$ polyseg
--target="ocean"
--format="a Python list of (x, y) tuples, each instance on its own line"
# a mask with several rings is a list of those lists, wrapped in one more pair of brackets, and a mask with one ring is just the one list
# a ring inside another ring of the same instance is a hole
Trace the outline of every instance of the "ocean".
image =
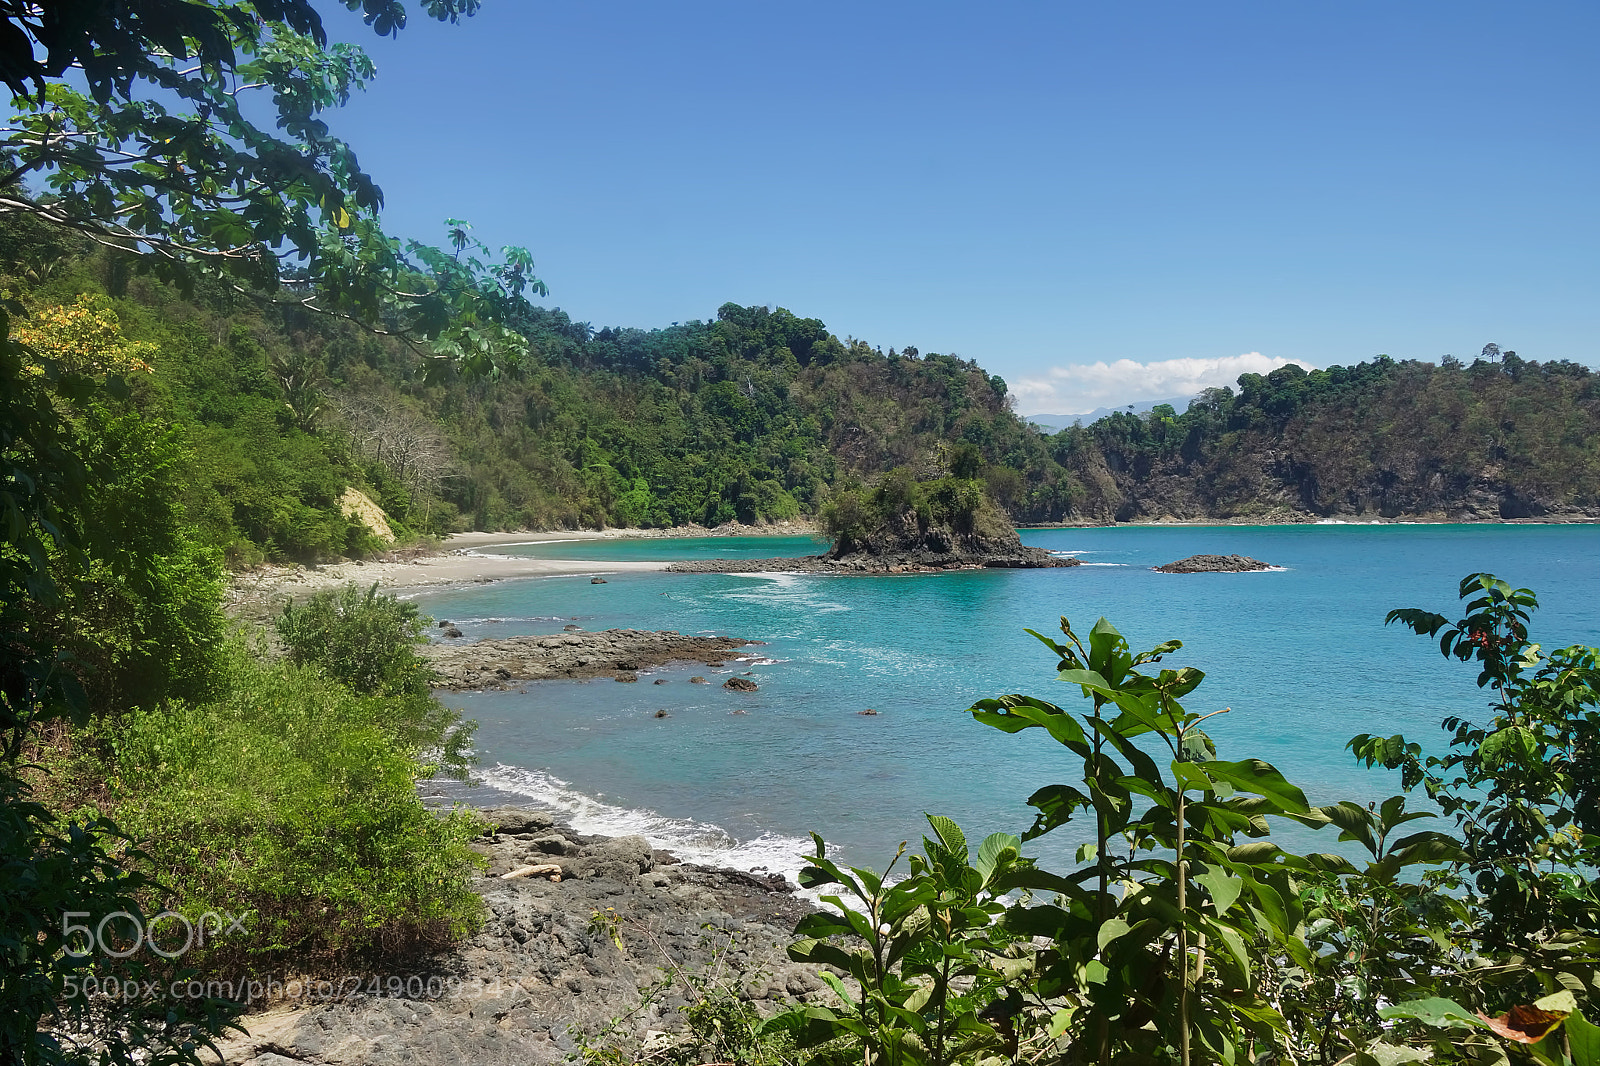
[[(1459, 579), (1484, 570), (1540, 595), (1531, 635), (1547, 648), (1600, 642), (1600, 530), (1592, 526), (1322, 524), (1285, 526), (1129, 527), (1022, 531), (1024, 543), (1075, 554), (1085, 565), (1057, 570), (991, 570), (873, 577), (618, 573), (595, 585), (585, 574), (424, 591), (412, 596), (426, 614), (454, 621), (468, 639), (615, 627), (721, 633), (763, 641), (715, 670), (692, 663), (643, 672), (638, 685), (602, 680), (527, 683), (512, 691), (445, 695), (478, 723), (479, 783), (434, 785), (440, 794), (477, 803), (525, 803), (551, 810), (585, 833), (642, 834), (691, 861), (794, 873), (814, 831), (850, 863), (882, 868), (902, 840), (918, 841), (926, 812), (953, 817), (973, 840), (995, 831), (1019, 833), (1032, 822), (1026, 798), (1043, 784), (1076, 780), (1073, 757), (1037, 730), (1010, 736), (976, 723), (964, 710), (976, 700), (1017, 691), (1070, 707), (1083, 704), (1076, 688), (1055, 680), (1055, 657), (1024, 630), (1057, 635), (1061, 615), (1083, 634), (1104, 615), (1138, 651), (1174, 637), (1185, 647), (1162, 664), (1196, 666), (1208, 676), (1184, 704), (1193, 711), (1230, 710), (1206, 723), (1223, 759), (1262, 758), (1276, 765), (1316, 803), (1377, 800), (1398, 791), (1398, 775), (1359, 768), (1343, 746), (1353, 734), (1400, 734), (1442, 751), (1447, 715), (1484, 716), (1488, 698), (1475, 684), (1476, 669), (1441, 657), (1435, 642), (1382, 622), (1392, 607), (1421, 607), (1457, 618)], [(826, 546), (806, 536), (552, 542), (490, 549), (498, 553), (608, 561), (809, 555)], [(1149, 568), (1197, 553), (1248, 554), (1278, 569), (1248, 574), (1166, 575)], [(1061, 829), (1024, 850), (1061, 869), (1092, 827)], [(1286, 845), (1335, 851), (1334, 840), (1289, 826)], [(748, 673), (760, 689), (744, 694), (721, 688), (728, 675)]]

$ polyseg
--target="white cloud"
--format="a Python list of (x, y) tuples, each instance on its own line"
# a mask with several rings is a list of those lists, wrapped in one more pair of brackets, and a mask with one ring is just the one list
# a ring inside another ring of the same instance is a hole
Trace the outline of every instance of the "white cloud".
[(1043, 376), (1023, 377), (1010, 387), (1020, 411), (1028, 413), (1075, 414), (1147, 400), (1161, 400), (1196, 394), (1207, 387), (1233, 386), (1242, 373), (1264, 374), (1293, 362), (1309, 370), (1315, 368), (1302, 360), (1265, 356), (1257, 351), (1234, 356), (1217, 358), (1179, 358), (1142, 363), (1124, 359), (1050, 368)]

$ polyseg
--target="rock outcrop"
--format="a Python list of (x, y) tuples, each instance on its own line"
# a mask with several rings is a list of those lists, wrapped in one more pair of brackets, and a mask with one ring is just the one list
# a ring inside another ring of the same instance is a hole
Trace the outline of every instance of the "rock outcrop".
[(667, 570), (680, 573), (740, 573), (785, 572), (837, 574), (897, 574), (985, 568), (1049, 568), (1081, 565), (1076, 558), (1054, 555), (1043, 549), (1023, 545), (1016, 530), (1008, 526), (987, 535), (974, 533), (962, 534), (946, 525), (923, 526), (915, 512), (907, 512), (863, 537), (842, 538), (828, 554), (796, 558), (692, 560), (672, 563)]
[(430, 662), (439, 676), (439, 687), (456, 690), (504, 688), (513, 683), (532, 680), (614, 677), (636, 681), (638, 670), (675, 661), (715, 662), (724, 658), (727, 651), (759, 642), (734, 637), (686, 635), (673, 631), (649, 631), (613, 629), (600, 632), (570, 632), (477, 641), (465, 644), (429, 644), (419, 648), (419, 654)]
[[(327, 982), (300, 986), (300, 992), (241, 1020), (249, 1034), (222, 1042), (223, 1061), (256, 1066), (371, 1064), (375, 1066), (524, 1066), (565, 1062), (613, 1019), (622, 1019), (615, 1034), (635, 1046), (682, 1029), (681, 1008), (696, 1000), (697, 992), (682, 975), (694, 974), (769, 1013), (782, 1002), (828, 996), (813, 972), (786, 959), (792, 927), (809, 909), (784, 879), (678, 863), (640, 837), (585, 837), (537, 812), (504, 809), (485, 812), (499, 828), (479, 846), (491, 864), (476, 886), (486, 905), (486, 923), (478, 933), (449, 952), (380, 974), (354, 974)], [(537, 876), (503, 881), (500, 875), (530, 863), (560, 865), (560, 882)]]
[(1160, 572), (1177, 574), (1254, 572), (1273, 569), (1272, 565), (1249, 557), (1236, 554), (1226, 555), (1199, 554), (1151, 569)]

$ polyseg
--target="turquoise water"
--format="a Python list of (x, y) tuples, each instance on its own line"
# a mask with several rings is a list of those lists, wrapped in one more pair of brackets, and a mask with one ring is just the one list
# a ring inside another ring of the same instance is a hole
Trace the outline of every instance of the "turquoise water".
[[(817, 831), (852, 861), (881, 865), (899, 842), (922, 833), (922, 811), (950, 815), (973, 834), (1024, 829), (1032, 819), (1024, 799), (1040, 785), (1072, 778), (1072, 761), (1043, 734), (1006, 736), (962, 713), (974, 700), (1010, 692), (1032, 693), (1070, 707), (1078, 691), (1054, 679), (1054, 657), (1023, 631), (1054, 632), (1063, 613), (1084, 632), (1104, 614), (1140, 649), (1172, 637), (1186, 646), (1163, 665), (1196, 665), (1208, 678), (1185, 703), (1193, 711), (1232, 710), (1209, 723), (1223, 758), (1261, 757), (1277, 765), (1316, 802), (1377, 798), (1398, 790), (1393, 776), (1357, 768), (1342, 746), (1354, 733), (1400, 733), (1437, 745), (1446, 714), (1476, 715), (1486, 704), (1470, 668), (1441, 658), (1434, 643), (1382, 622), (1389, 608), (1417, 605), (1454, 616), (1457, 583), (1468, 572), (1487, 570), (1541, 595), (1532, 635), (1549, 647), (1600, 643), (1600, 530), (1589, 526), (1318, 525), (1255, 527), (1142, 527), (1023, 531), (1025, 543), (1079, 553), (1083, 567), (1042, 571), (981, 571), (895, 576), (617, 574), (596, 586), (585, 576), (512, 581), (417, 595), (424, 612), (454, 621), (471, 638), (560, 631), (564, 624), (726, 633), (767, 642), (715, 671), (696, 664), (644, 673), (637, 685), (608, 681), (532, 683), (514, 692), (450, 695), (478, 722), (484, 786), (469, 796), (546, 804), (591, 832), (642, 832), (690, 857), (791, 871), (808, 831)], [(819, 542), (793, 537), (552, 543), (497, 550), (549, 557), (617, 560), (813, 554)], [(1164, 575), (1148, 567), (1201, 552), (1248, 554), (1284, 569), (1234, 575)], [(1038, 843), (1037, 855), (1060, 861), (1080, 839), (1066, 830)], [(748, 671), (761, 688), (753, 694), (723, 690), (725, 676)], [(713, 684), (689, 684), (697, 672)]]

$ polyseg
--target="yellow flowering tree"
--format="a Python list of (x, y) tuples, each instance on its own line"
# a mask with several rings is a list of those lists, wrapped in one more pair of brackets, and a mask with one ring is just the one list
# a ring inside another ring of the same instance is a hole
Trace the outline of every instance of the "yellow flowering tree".
[(72, 304), (44, 306), (30, 309), (28, 317), (12, 324), (11, 336), (29, 349), (32, 356), (28, 370), (35, 374), (42, 373), (41, 360), (55, 361), (61, 371), (92, 376), (124, 375), (136, 372), (151, 373), (156, 346), (147, 342), (130, 341), (123, 335), (120, 320), (108, 297), (95, 294), (81, 294)]

